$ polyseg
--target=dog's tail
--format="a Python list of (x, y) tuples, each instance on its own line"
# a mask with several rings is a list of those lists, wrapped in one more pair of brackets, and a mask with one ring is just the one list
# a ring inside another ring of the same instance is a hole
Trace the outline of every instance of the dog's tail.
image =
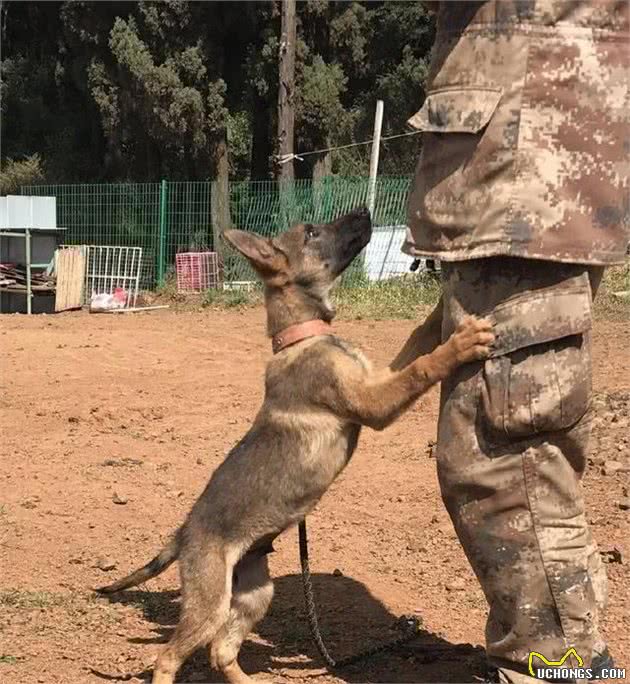
[(179, 557), (180, 545), (180, 534), (178, 530), (165, 547), (160, 552), (157, 556), (144, 566), (125, 577), (110, 585), (94, 589), (98, 593), (109, 594), (126, 589), (130, 588), (157, 576), (167, 569)]

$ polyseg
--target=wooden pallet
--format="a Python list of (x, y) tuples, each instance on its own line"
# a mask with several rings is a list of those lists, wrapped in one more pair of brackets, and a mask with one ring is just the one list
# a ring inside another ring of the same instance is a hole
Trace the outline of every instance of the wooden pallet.
[(83, 296), (85, 279), (86, 259), (85, 250), (81, 247), (67, 247), (67, 248), (55, 250), (56, 295), (55, 306), (56, 312), (82, 308)]

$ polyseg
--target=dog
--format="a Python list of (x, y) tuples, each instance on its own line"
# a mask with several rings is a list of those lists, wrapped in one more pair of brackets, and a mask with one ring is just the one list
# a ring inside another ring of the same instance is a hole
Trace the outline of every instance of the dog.
[[(96, 591), (109, 594), (154, 578), (178, 559), (181, 579), (181, 618), (170, 641), (160, 650), (153, 673), (153, 684), (171, 684), (182, 663), (195, 649), (206, 647), (211, 666), (220, 670), (230, 684), (243, 684), (254, 681), (240, 669), (237, 659), (242, 642), (268, 609), (273, 593), (267, 557), (277, 536), (306, 517), (347, 464), (355, 451), (362, 426), (382, 431), (429, 389), (461, 364), (487, 357), (494, 338), (490, 321), (467, 318), (446, 342), (440, 345), (437, 313), (428, 319), (429, 333), (415, 333), (390, 368), (375, 371), (360, 351), (333, 334), (331, 323), (335, 313), (329, 297), (332, 285), (369, 242), (372, 231), (369, 212), (363, 208), (324, 225), (299, 224), (271, 239), (235, 229), (224, 232), (223, 239), (247, 258), (264, 283), (268, 328), (274, 354), (266, 369), (264, 401), (249, 431), (219, 465), (182, 525), (155, 559), (124, 579)], [(423, 345), (434, 350), (419, 357)]]

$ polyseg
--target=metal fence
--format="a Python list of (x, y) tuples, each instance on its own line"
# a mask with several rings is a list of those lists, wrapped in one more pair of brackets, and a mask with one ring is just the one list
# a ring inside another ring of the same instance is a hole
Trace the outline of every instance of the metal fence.
[[(213, 217), (213, 198), (217, 197), (211, 181), (171, 182), (157, 183), (39, 185), (22, 187), (22, 194), (56, 196), (57, 224), (67, 229), (64, 235), (64, 243), (139, 247), (143, 248), (142, 287), (153, 288), (163, 280), (174, 267), (176, 253), (217, 249), (222, 251), (224, 279), (228, 281), (253, 281), (254, 276), (244, 259), (223, 246), (214, 244)], [(267, 181), (232, 183), (229, 188), (229, 221), (232, 226), (270, 236), (299, 221), (318, 223), (329, 221), (354, 208), (367, 204), (369, 182), (367, 178), (349, 178), (329, 177), (317, 182), (298, 180), (290, 184)], [(375, 233), (372, 241), (345, 281), (383, 278), (407, 271), (411, 260), (400, 252), (404, 232), (409, 177), (382, 177), (377, 180), (374, 216)]]
[(141, 272), (141, 282), (144, 287), (154, 286), (158, 277), (160, 210), (160, 183), (147, 184), (97, 184), (41, 185), (22, 187), (22, 194), (50, 196), (56, 197), (57, 225), (66, 229), (63, 236), (66, 245), (94, 245), (139, 247), (143, 248), (143, 260)]

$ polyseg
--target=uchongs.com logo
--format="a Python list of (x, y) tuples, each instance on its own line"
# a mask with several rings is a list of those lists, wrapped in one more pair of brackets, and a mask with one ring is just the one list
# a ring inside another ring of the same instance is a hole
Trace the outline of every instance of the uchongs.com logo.
[[(604, 668), (596, 673), (590, 667), (584, 667), (584, 660), (577, 652), (575, 648), (571, 647), (566, 652), (559, 660), (549, 660), (543, 654), (536, 652), (529, 652), (528, 666), (529, 672), (533, 677), (550, 681), (558, 680), (567, 681), (584, 679), (588, 680), (597, 679), (625, 679), (626, 673), (625, 668)], [(568, 660), (572, 656), (574, 660)]]

